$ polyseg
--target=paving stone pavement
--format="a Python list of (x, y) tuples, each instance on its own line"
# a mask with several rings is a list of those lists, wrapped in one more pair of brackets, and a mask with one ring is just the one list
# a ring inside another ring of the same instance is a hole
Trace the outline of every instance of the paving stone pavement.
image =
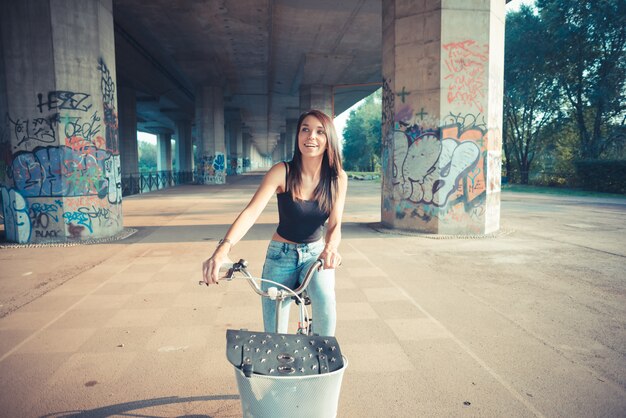
[[(439, 237), (393, 233), (375, 227), (380, 218), (380, 185), (372, 181), (350, 181), (341, 248), (344, 262), (337, 272), (338, 319), (337, 338), (349, 362), (343, 381), (338, 417), (626, 417), (626, 199), (561, 196), (503, 192), (500, 234), (487, 238)], [(234, 373), (225, 356), (225, 331), (229, 328), (261, 329), (260, 302), (244, 281), (225, 282), (209, 288), (198, 286), (201, 264), (256, 189), (261, 174), (231, 177), (227, 186), (190, 185), (124, 198), (124, 224), (138, 232), (121, 241), (71, 247), (0, 248), (0, 417), (123, 416), (162, 417), (234, 417), (242, 415)], [(272, 200), (258, 222), (231, 253), (233, 259), (247, 258), (254, 274), (260, 274), (265, 249), (278, 217)]]

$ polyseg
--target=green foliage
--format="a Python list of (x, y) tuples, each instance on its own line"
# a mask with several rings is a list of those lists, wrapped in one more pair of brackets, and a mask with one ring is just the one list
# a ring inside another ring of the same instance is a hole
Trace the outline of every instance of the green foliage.
[(344, 143), (343, 146), (343, 157), (345, 170), (358, 171), (380, 172), (381, 144), (382, 92), (381, 88), (365, 99), (364, 103), (359, 107), (351, 112), (343, 132)]
[(557, 81), (569, 109), (580, 140), (579, 156), (586, 159), (611, 158), (615, 148), (623, 148), (624, 134), (624, 122), (626, 118), (626, 105), (624, 98), (626, 83), (626, 2), (622, 0), (537, 0), (538, 14), (545, 26), (545, 31), (542, 41), (557, 52), (546, 57), (551, 76)]
[(157, 160), (156, 145), (148, 142), (142, 141), (138, 141), (139, 168), (139, 172), (152, 172), (157, 171)]
[[(626, 0), (537, 0), (535, 9), (521, 7), (519, 12), (507, 14), (505, 50), (505, 93), (503, 142), (504, 160), (509, 181), (546, 185), (576, 185), (577, 160), (614, 159), (626, 159), (626, 104), (623, 99), (626, 88)], [(612, 184), (605, 177), (600, 183)], [(619, 175), (617, 170), (611, 176)]]
[(503, 147), (505, 156), (506, 170), (510, 180), (519, 181), (526, 185), (529, 181), (531, 169), (537, 164), (537, 160), (549, 146), (542, 131), (557, 119), (561, 105), (558, 87), (553, 77), (548, 76), (550, 69), (547, 63), (554, 51), (543, 39), (545, 25), (530, 7), (522, 7), (519, 12), (507, 15), (505, 39), (504, 94), (504, 124)]
[(580, 160), (576, 162), (577, 177), (579, 184), (582, 188), (589, 190), (614, 193), (626, 194), (626, 160)]

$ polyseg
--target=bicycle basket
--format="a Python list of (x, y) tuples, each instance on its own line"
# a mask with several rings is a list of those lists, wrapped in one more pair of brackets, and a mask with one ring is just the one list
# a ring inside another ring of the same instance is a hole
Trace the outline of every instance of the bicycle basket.
[(313, 336), (259, 332), (228, 329), (227, 334), (227, 358), (232, 365), (238, 368), (249, 378), (252, 374), (282, 376), (302, 376), (331, 373), (343, 367), (344, 361), (339, 345), (335, 337), (321, 336)]

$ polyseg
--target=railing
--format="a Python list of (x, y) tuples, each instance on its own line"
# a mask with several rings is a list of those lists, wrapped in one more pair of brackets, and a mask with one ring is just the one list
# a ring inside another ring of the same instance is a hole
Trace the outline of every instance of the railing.
[(158, 172), (134, 173), (122, 178), (122, 195), (125, 196), (149, 192), (166, 188), (181, 184), (189, 183), (193, 183), (193, 172), (188, 172), (156, 171)]

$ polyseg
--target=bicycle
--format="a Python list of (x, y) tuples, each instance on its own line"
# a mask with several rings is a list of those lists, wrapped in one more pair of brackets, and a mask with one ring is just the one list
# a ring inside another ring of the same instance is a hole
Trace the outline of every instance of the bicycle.
[[(254, 277), (247, 271), (248, 263), (242, 258), (239, 262), (222, 266), (220, 270), (226, 272), (224, 279), (229, 281), (235, 278), (235, 273), (241, 273), (248, 282), (257, 295), (276, 301), (276, 328), (280, 321), (281, 313), (280, 304), (287, 299), (295, 299), (300, 308), (300, 315), (296, 334), (286, 334), (227, 329), (227, 359), (234, 366), (244, 417), (331, 417), (336, 415), (343, 374), (349, 363), (342, 353), (335, 337), (319, 336), (313, 333), (311, 317), (308, 312), (306, 290), (313, 277), (315, 270), (323, 267), (323, 260), (318, 260), (310, 266), (302, 282), (297, 288), (293, 289), (268, 279)], [(261, 289), (260, 282), (267, 282), (273, 285), (266, 292)]]

